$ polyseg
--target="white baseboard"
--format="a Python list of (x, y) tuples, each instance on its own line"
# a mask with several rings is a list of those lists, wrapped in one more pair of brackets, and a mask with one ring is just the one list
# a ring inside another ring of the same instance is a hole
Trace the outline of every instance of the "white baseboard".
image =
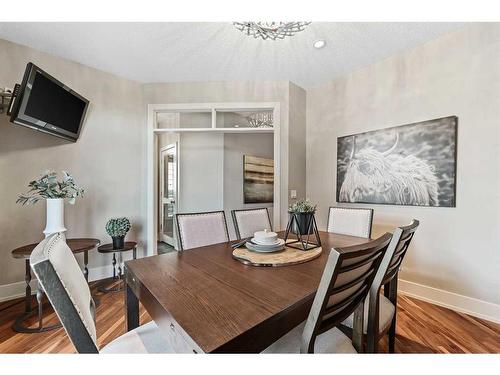
[[(113, 276), (112, 266), (111, 265), (107, 265), (105, 266), (97, 267), (93, 268), (89, 268), (89, 280), (90, 282), (104, 279), (109, 278)], [(124, 265), (122, 263), (121, 267), (122, 271), (124, 269)]]
[[(26, 283), (23, 281), (19, 282), (13, 283), (12, 284), (0, 285), (0, 302), (7, 301), (25, 296)], [(101, 280), (107, 278), (112, 277), (112, 269), (111, 265), (107, 265), (109, 266), (104, 266), (92, 268), (89, 268), (89, 281), (94, 281)], [(32, 294), (36, 293), (38, 283), (34, 276), (30, 283)], [(122, 265), (122, 271), (123, 269), (123, 263)]]
[[(18, 282), (10, 284), (0, 285), (0, 302), (2, 302), (18, 298), (26, 296), (25, 295), (26, 284), (23, 280), (22, 282)], [(32, 294), (36, 293), (38, 283), (36, 279), (30, 281), (30, 285)]]
[(500, 323), (500, 305), (465, 296), (455, 293), (408, 281), (400, 279), (398, 282), (398, 292), (414, 298), (418, 299), (459, 312), (474, 316), (479, 318), (497, 323)]

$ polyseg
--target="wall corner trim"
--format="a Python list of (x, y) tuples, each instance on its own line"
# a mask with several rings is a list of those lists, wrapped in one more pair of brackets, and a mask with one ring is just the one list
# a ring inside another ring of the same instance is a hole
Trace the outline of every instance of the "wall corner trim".
[(427, 302), (453, 310), (460, 313), (463, 313), (489, 321), (497, 323), (500, 323), (500, 305), (477, 299), (455, 293), (405, 280), (400, 279), (398, 282), (399, 286), (399, 292), (405, 295)]

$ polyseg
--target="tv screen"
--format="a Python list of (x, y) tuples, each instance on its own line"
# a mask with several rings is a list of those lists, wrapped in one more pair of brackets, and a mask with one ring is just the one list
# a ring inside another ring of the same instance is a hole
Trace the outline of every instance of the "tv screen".
[(28, 63), (20, 89), (18, 96), (14, 98), (15, 102), (13, 106), (11, 117), (12, 122), (73, 141), (77, 141), (89, 101), (32, 63)]

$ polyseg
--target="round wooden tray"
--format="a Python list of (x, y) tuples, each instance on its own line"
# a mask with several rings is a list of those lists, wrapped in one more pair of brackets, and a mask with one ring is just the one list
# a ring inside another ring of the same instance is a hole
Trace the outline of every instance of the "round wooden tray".
[(312, 260), (320, 256), (322, 252), (322, 248), (320, 247), (305, 251), (286, 246), (284, 250), (272, 253), (261, 253), (250, 251), (245, 246), (234, 249), (232, 254), (235, 259), (247, 265), (258, 266), (278, 267), (294, 265), (304, 263)]

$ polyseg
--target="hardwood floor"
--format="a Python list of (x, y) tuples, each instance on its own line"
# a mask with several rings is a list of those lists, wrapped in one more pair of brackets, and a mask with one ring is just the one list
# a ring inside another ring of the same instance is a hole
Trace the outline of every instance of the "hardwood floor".
[[(400, 295), (399, 300), (397, 323), (396, 352), (401, 353), (500, 353), (500, 325), (486, 321), (408, 297)], [(24, 310), (24, 299), (0, 303), (0, 353), (75, 353), (74, 347), (62, 328), (49, 332), (33, 334), (22, 334), (12, 331), (11, 325), (15, 317)], [(97, 290), (97, 284), (93, 283), (91, 293), (101, 301), (96, 311), (97, 323), (98, 346), (102, 347), (120, 335), (124, 333), (124, 302), (122, 293), (101, 294)], [(44, 315), (44, 323), (49, 324), (57, 323), (58, 319), (52, 309), (47, 305)], [(146, 311), (141, 307), (140, 321), (142, 325), (150, 320)], [(382, 340), (380, 347), (381, 352), (387, 352), (387, 340)], [(37, 326), (37, 321), (34, 316), (29, 322)]]

